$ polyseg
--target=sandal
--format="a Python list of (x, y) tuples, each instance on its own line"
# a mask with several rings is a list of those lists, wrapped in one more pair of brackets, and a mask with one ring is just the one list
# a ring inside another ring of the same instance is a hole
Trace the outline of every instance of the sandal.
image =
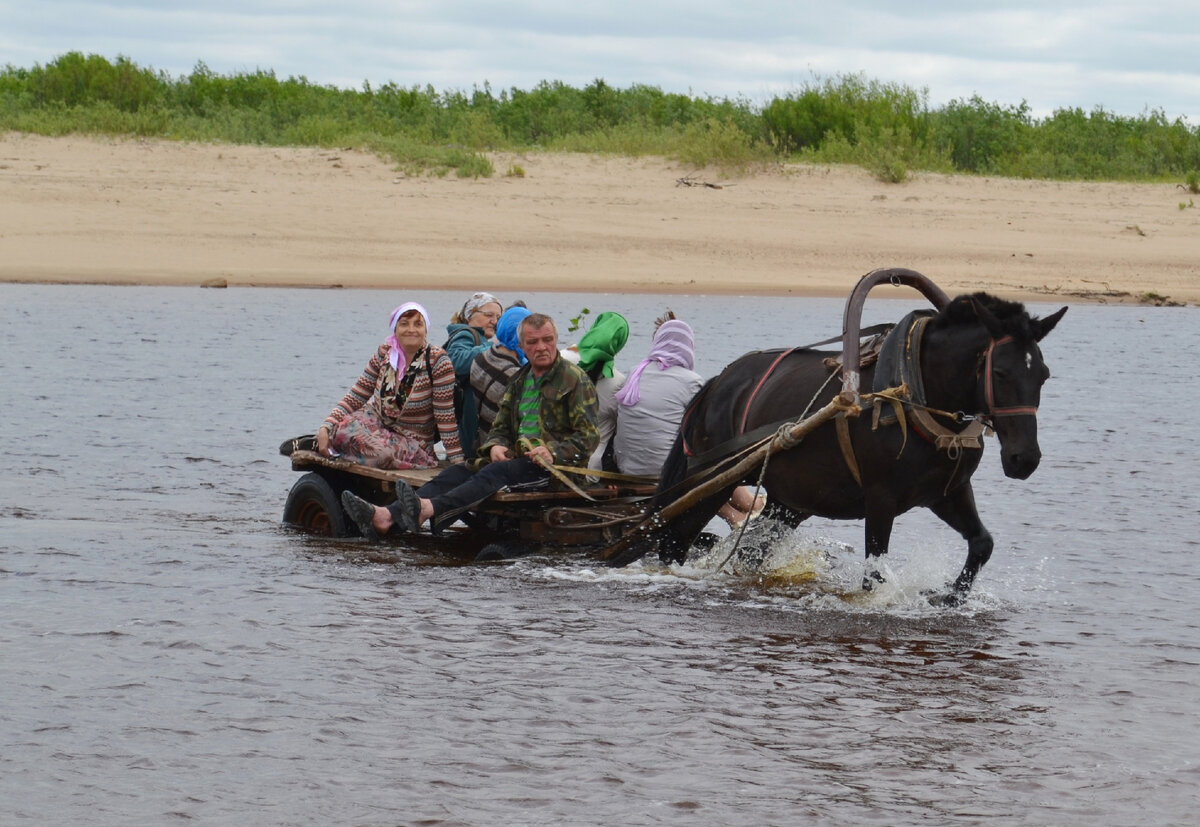
[(347, 514), (355, 524), (363, 536), (372, 542), (380, 542), (381, 537), (373, 524), (375, 506), (347, 489), (341, 496), (341, 503)]

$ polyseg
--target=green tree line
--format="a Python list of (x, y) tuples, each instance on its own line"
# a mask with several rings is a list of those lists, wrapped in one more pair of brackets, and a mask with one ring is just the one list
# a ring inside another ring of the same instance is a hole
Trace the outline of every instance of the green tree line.
[(0, 74), (0, 129), (48, 135), (83, 133), (266, 145), (351, 146), (376, 152), (408, 170), (473, 177), (495, 174), (487, 153), (535, 149), (661, 156), (735, 173), (782, 161), (857, 164), (886, 181), (900, 182), (916, 170), (1012, 177), (1070, 180), (1186, 181), (1194, 192), (1200, 183), (1200, 129), (1153, 109), (1133, 118), (1098, 109), (1059, 109), (1047, 118), (1032, 118), (1027, 104), (1003, 105), (974, 97), (931, 109), (927, 91), (850, 74), (814, 80), (765, 104), (669, 93), (645, 84), (618, 90), (600, 79), (581, 89), (546, 80), (527, 91), (515, 88), (495, 92), (487, 83), (468, 92), (393, 84), (350, 90), (312, 83), (302, 76), (279, 80), (271, 70), (220, 76), (200, 62), (189, 75), (176, 77), (118, 58), (70, 52), (43, 66), (22, 69), (8, 64)]

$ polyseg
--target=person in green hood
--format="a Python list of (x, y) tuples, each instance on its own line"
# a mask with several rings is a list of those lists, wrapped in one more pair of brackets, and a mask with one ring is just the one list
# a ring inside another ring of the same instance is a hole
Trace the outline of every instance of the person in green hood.
[[(601, 412), (614, 405), (613, 397), (625, 381), (625, 376), (614, 368), (615, 358), (628, 341), (629, 324), (621, 314), (614, 312), (603, 312), (598, 315), (589, 330), (571, 350), (578, 352), (578, 365), (592, 380), (595, 386)], [(615, 417), (601, 417), (599, 431), (599, 442), (589, 460), (589, 467), (604, 468), (603, 457), (609, 450), (615, 427)], [(616, 470), (614, 465), (608, 470)]]
[(621, 314), (613, 312), (603, 312), (597, 316), (591, 327), (574, 348), (579, 354), (578, 365), (586, 372), (598, 389), (600, 380), (606, 378), (613, 378), (616, 374), (614, 366), (615, 357), (627, 343), (629, 332), (629, 324)]

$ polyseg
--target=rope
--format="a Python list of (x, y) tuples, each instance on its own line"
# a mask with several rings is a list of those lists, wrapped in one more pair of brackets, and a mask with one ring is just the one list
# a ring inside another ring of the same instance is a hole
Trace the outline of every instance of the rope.
[(658, 480), (657, 476), (634, 475), (582, 467), (561, 465), (555, 464), (554, 468), (565, 473), (600, 479), (609, 479), (632, 484), (655, 484)]
[[(751, 520), (749, 512), (746, 517), (742, 522), (732, 548), (716, 569), (721, 572), (737, 551)], [(764, 459), (752, 500), (752, 502), (757, 501), (757, 498), (762, 490), (763, 482), (768, 466), (771, 451), (768, 449), (765, 453)]]
[[(797, 424), (805, 419), (829, 383), (837, 374), (832, 373), (815, 393), (802, 414), (798, 419), (782, 423), (778, 428), (772, 441), (764, 453), (764, 457), (754, 492), (755, 501), (762, 490), (772, 452), (771, 447), (776, 445), (780, 451), (791, 450), (799, 445), (803, 438), (792, 437), (791, 432)], [(890, 402), (894, 405), (908, 405), (921, 408), (948, 417), (957, 422), (971, 418), (961, 412), (953, 414), (913, 403), (907, 398), (907, 388), (902, 386), (860, 396), (863, 401), (882, 399)], [(740, 527), (731, 549), (718, 566), (716, 571), (722, 571), (739, 549), (750, 521), (748, 516)], [(961, 452), (957, 459), (961, 465)]]

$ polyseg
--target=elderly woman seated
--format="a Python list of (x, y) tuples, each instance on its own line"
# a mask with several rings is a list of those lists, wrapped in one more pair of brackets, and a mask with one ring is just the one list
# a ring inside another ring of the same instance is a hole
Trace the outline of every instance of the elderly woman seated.
[(443, 349), (428, 343), (428, 313), (421, 305), (411, 301), (396, 308), (389, 319), (389, 335), (369, 361), (360, 378), (326, 418), (317, 433), (317, 449), (322, 455), (343, 457), (360, 464), (383, 469), (431, 468), (439, 465), (434, 444), (440, 439), (450, 462), (460, 462), (463, 458), (453, 407), (454, 371), (449, 357)]
[(473, 456), (476, 447), (477, 415), (476, 405), (471, 404), (470, 375), (471, 366), (476, 356), (491, 346), (490, 338), (494, 335), (497, 324), (503, 310), (500, 300), (487, 292), (478, 292), (473, 294), (453, 316), (446, 328), (448, 336), (444, 347), (453, 365), (456, 378), (455, 412), (459, 423), (460, 441), (466, 456)]

